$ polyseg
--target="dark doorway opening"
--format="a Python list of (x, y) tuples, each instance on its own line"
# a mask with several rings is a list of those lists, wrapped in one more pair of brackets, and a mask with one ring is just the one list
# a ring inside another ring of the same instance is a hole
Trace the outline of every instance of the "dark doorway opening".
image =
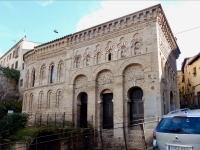
[(105, 93), (107, 94), (103, 94), (103, 129), (113, 129), (113, 103), (112, 101), (113, 97), (113, 93)]
[(137, 123), (142, 123), (143, 120), (141, 119), (144, 119), (144, 108), (142, 99), (143, 95), (143, 92), (141, 88), (134, 88), (130, 93), (130, 97), (131, 101), (130, 106), (130, 125), (139, 124)]
[(198, 107), (196, 108), (200, 108), (200, 92), (197, 92), (198, 103)]
[(29, 150), (60, 150), (61, 148), (60, 144), (60, 140), (59, 140), (58, 136), (51, 132), (42, 132), (44, 133), (40, 133), (34, 140), (30, 146)]
[(170, 111), (176, 110), (175, 109), (173, 98), (173, 94), (171, 90), (170, 95)]
[(80, 116), (80, 127), (83, 128), (87, 128), (88, 127), (87, 118), (87, 94), (85, 93), (84, 92), (81, 96), (81, 101)]

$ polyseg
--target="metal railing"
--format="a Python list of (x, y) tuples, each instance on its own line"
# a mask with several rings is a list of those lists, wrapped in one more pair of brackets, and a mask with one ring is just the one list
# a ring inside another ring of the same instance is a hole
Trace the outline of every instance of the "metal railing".
[[(0, 144), (0, 149), (5, 150), (12, 150), (16, 149), (17, 150), (38, 149), (46, 144), (46, 146), (56, 145), (56, 142), (62, 140), (63, 145), (57, 146), (58, 147), (65, 147), (65, 149), (74, 150), (85, 149), (83, 150), (99, 149), (103, 150), (110, 149), (119, 149), (119, 150), (123, 149), (127, 150), (136, 149), (147, 149), (152, 146), (152, 135), (153, 131), (157, 125), (161, 118), (161, 116), (157, 116), (159, 117), (154, 117), (137, 120), (139, 123), (132, 124), (129, 122), (125, 122), (113, 124), (113, 128), (108, 129), (104, 126), (100, 126), (96, 128), (75, 129), (68, 131), (63, 131), (59, 133), (40, 136), (34, 138), (30, 138), (25, 141), (20, 141), (23, 143), (22, 146), (16, 145), (16, 141), (5, 143)], [(55, 122), (56, 118), (53, 122), (57, 125)], [(79, 133), (81, 129), (82, 133)], [(109, 124), (105, 126), (110, 126)]]

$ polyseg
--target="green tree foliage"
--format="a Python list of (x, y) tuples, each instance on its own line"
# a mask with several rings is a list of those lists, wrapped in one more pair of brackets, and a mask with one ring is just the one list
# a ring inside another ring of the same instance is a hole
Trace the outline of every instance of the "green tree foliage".
[(28, 114), (22, 113), (12, 113), (14, 114), (9, 114), (5, 116), (1, 121), (0, 119), (0, 133), (3, 137), (3, 138), (7, 137), (12, 134), (13, 134), (20, 129), (24, 128), (28, 120)]
[(18, 81), (20, 77), (20, 71), (13, 69), (11, 69), (7, 67), (8, 68), (0, 67), (0, 70), (2, 70), (4, 75), (8, 78), (12, 78)]
[(8, 110), (13, 110), (14, 113), (20, 113), (22, 110), (22, 102), (20, 101), (9, 102), (5, 100), (4, 100), (0, 102), (0, 120), (4, 118), (4, 117), (8, 112)]

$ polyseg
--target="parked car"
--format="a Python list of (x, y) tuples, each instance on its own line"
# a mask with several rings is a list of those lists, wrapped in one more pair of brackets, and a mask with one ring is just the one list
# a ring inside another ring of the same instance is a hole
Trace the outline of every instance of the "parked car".
[(153, 133), (153, 149), (156, 150), (200, 150), (200, 109), (191, 110), (191, 109), (186, 108), (184, 109), (176, 110), (169, 113), (162, 118), (158, 125)]

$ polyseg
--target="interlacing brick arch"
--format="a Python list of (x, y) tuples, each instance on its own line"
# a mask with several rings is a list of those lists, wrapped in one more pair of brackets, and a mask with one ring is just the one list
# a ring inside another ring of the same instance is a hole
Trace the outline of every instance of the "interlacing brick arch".
[(103, 50), (100, 44), (99, 43), (96, 47), (96, 50), (94, 52), (95, 63), (98, 64), (102, 63), (101, 62), (101, 58), (103, 57), (101, 57), (103, 53)]
[(119, 55), (118, 58), (122, 58), (127, 57), (128, 53), (128, 48), (127, 50), (128, 43), (123, 36), (119, 41), (119, 44), (117, 45), (120, 57)]
[(110, 41), (107, 43), (107, 47), (105, 49), (106, 57), (106, 61), (112, 61), (113, 60), (113, 56), (114, 46), (112, 42), (113, 41)]

